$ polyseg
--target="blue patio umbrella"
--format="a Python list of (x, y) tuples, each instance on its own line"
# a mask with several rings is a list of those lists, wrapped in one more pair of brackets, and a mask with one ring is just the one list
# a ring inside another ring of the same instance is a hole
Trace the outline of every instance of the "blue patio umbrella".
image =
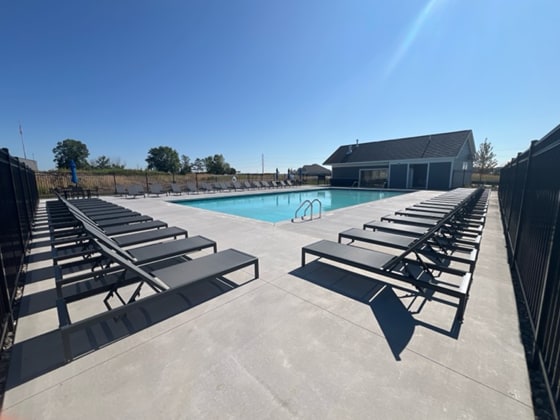
[(77, 186), (78, 180), (78, 179), (76, 167), (74, 160), (70, 160), (71, 179), (71, 182), (75, 183)]

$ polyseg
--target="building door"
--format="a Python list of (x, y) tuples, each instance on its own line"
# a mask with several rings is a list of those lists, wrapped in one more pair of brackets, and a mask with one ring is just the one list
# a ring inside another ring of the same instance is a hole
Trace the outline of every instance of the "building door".
[(407, 187), (407, 176), (408, 164), (394, 164), (390, 166), (390, 173), (389, 188), (396, 188), (403, 189)]
[(431, 190), (447, 190), (450, 188), (451, 162), (440, 162), (436, 163), (430, 163), (430, 169), (428, 187)]
[(409, 178), (408, 187), (414, 189), (426, 189), (427, 184), (428, 164), (411, 164), (409, 168)]

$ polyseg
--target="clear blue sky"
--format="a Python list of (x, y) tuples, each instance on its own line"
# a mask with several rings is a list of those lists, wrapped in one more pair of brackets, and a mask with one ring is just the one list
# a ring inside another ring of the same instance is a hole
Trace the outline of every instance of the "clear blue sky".
[(87, 144), (91, 160), (103, 154), (132, 168), (144, 168), (149, 148), (168, 145), (193, 159), (221, 153), (229, 164), (241, 172), (260, 172), (263, 154), (265, 172), (323, 162), (339, 145), (467, 129), (473, 129), (476, 146), (488, 137), (501, 165), (529, 146), (531, 139), (539, 139), (560, 122), (560, 32), (558, 28), (560, 0), (476, 0), (472, 1), (420, 0), (381, 1), (333, 0), (150, 0), (19, 0), (0, 3), (0, 145), (19, 157), (24, 155), (18, 127), (21, 122), (27, 157), (36, 159), (41, 170), (54, 168), (52, 148), (60, 141), (71, 137)]

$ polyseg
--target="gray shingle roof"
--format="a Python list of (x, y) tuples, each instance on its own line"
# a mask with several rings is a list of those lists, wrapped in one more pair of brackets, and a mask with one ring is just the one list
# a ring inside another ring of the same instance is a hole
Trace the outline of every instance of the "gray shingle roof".
[[(323, 164), (328, 165), (343, 163), (351, 163), (396, 160), (402, 160), (424, 158), (454, 157), (458, 155), (463, 145), (472, 134), (471, 130), (460, 131), (381, 141), (360, 143), (358, 147), (354, 144), (340, 146)], [(350, 145), (352, 149), (352, 153), (348, 153)]]
[(315, 176), (330, 176), (332, 172), (328, 169), (321, 166), (317, 164), (313, 164), (311, 165), (305, 165), (301, 168), (302, 170), (302, 175)]

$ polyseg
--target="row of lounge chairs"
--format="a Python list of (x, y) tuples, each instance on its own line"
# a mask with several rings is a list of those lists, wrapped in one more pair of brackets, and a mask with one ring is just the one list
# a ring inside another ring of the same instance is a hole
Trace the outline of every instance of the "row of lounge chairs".
[(201, 182), (197, 184), (193, 183), (188, 183), (183, 185), (175, 183), (171, 184), (171, 188), (170, 193), (177, 195), (193, 193), (210, 192), (226, 192), (241, 191), (262, 189), (281, 188), (292, 187), (296, 185), (290, 181), (239, 181), (232, 181), (230, 182), (217, 182), (213, 183)]
[(472, 278), (477, 258), (488, 205), (488, 190), (463, 188), (451, 191), (375, 220), (363, 224), (362, 229), (356, 228), (347, 229), (338, 234), (338, 241), (324, 240), (313, 243), (302, 248), (302, 267), (306, 264), (307, 254), (371, 272), (380, 280), (389, 279), (406, 282), (413, 285), (427, 297), (429, 293), (436, 292), (458, 299), (455, 321), (462, 322), (472, 282)]
[(119, 184), (116, 185), (116, 194), (121, 196), (133, 198), (140, 196), (157, 196), (170, 194), (175, 195), (208, 192), (224, 192), (241, 191), (262, 189), (283, 188), (297, 186), (291, 180), (282, 181), (250, 181), (213, 182), (215, 183), (201, 182), (197, 183), (189, 182), (185, 184), (171, 183), (169, 189), (165, 189), (160, 183), (151, 183), (146, 190), (142, 184), (134, 184), (126, 186)]
[[(78, 200), (70, 201), (59, 195), (57, 201), (49, 201), (47, 205), (57, 297), (57, 310), (64, 348), (65, 361), (73, 360), (70, 336), (76, 332), (112, 319), (119, 320), (131, 311), (140, 309), (171, 293), (181, 293), (187, 286), (200, 281), (218, 278), (247, 267), (253, 267), (254, 279), (259, 277), (259, 265), (256, 257), (235, 249), (218, 251), (216, 242), (203, 236), (189, 236), (186, 230), (176, 227), (170, 227), (165, 223), (100, 199)], [(75, 321), (70, 316), (69, 305), (80, 300), (102, 295), (106, 311)], [(203, 255), (194, 257), (193, 253), (204, 250)]]

